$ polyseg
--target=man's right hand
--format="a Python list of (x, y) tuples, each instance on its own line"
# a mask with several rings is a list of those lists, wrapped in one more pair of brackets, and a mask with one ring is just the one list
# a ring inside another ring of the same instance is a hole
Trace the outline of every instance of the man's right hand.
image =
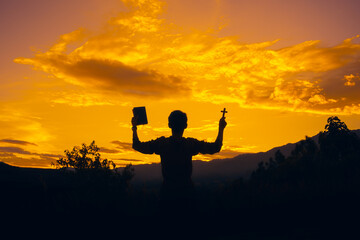
[(138, 117), (132, 117), (131, 124), (132, 122), (132, 127), (136, 127), (138, 124), (137, 125), (138, 121)]
[(225, 126), (226, 128), (227, 122), (225, 121), (225, 117), (222, 117), (219, 122), (219, 128), (220, 130), (224, 130)]

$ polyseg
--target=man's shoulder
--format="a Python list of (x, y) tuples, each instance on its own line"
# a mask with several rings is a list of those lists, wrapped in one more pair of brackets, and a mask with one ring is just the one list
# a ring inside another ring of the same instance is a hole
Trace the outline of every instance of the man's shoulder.
[(199, 141), (195, 138), (189, 137), (187, 137), (184, 139), (191, 141)]
[(165, 140), (163, 139), (167, 139), (167, 137), (163, 136), (162, 136), (158, 138), (157, 137), (157, 141), (159, 139)]
[(163, 142), (168, 140), (168, 138), (163, 136), (160, 137), (155, 139), (152, 141), (159, 142)]
[(189, 137), (188, 137), (184, 139), (187, 140), (185, 141), (192, 143), (201, 142), (203, 142), (195, 138)]

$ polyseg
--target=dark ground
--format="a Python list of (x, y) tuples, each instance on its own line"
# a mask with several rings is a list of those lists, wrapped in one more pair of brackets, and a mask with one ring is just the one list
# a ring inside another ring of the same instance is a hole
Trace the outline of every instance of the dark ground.
[(159, 211), (158, 190), (156, 184), (151, 187), (125, 185), (119, 181), (113, 184), (109, 184), (109, 179), (105, 181), (93, 176), (77, 176), (71, 173), (64, 173), (58, 170), (31, 169), (15, 168), (1, 163), (0, 172), (1, 206), (3, 223), (1, 230), (18, 229), (12, 232), (13, 236), (25, 234), (37, 236), (46, 232), (64, 237), (71, 236), (88, 237), (99, 236), (103, 238), (135, 239), (245, 239), (327, 239), (335, 237), (342, 239), (346, 239), (352, 235), (358, 226), (359, 220), (358, 197), (345, 192), (341, 194), (331, 195), (319, 195), (315, 198), (300, 197), (296, 195), (282, 199), (273, 198), (268, 201), (264, 199), (243, 199), (239, 196), (235, 196), (233, 191), (228, 190), (230, 185), (221, 184), (197, 187), (197, 206), (195, 210), (187, 211), (183, 210), (173, 213), (168, 210), (164, 213)]

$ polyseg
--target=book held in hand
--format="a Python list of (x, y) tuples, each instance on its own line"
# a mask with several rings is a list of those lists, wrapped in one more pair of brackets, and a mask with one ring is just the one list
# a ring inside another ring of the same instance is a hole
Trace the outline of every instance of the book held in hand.
[(147, 118), (146, 111), (145, 107), (134, 107), (133, 109), (133, 113), (134, 117), (137, 117), (137, 125), (141, 125), (149, 123), (148, 122)]

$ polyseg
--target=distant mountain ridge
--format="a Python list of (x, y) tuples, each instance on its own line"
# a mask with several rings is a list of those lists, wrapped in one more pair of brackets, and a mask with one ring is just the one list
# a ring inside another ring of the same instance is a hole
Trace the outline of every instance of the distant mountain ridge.
[[(289, 143), (285, 145), (273, 148), (265, 152), (251, 153), (241, 154), (233, 158), (221, 159), (217, 159), (207, 162), (198, 160), (193, 162), (193, 181), (200, 183), (204, 183), (210, 181), (230, 181), (242, 177), (247, 179), (257, 167), (259, 162), (264, 161), (268, 161), (269, 157), (274, 157), (276, 151), (280, 150), (286, 157), (290, 155), (292, 151), (301, 140), (295, 143)], [(136, 183), (142, 183), (154, 181), (161, 181), (161, 168), (160, 164), (143, 164), (143, 165), (134, 165), (135, 172), (135, 176), (133, 180)], [(311, 137), (317, 144), (318, 142), (319, 134)], [(351, 131), (355, 132), (360, 138), (360, 129)]]

